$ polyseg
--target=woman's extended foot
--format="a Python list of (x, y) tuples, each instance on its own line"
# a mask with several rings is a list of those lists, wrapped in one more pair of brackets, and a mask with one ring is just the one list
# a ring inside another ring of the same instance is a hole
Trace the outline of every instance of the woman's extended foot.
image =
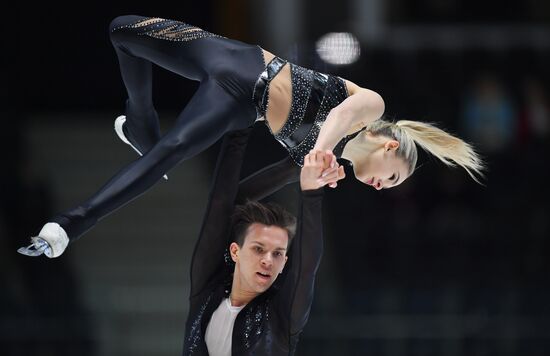
[(37, 237), (31, 237), (31, 245), (19, 248), (17, 252), (29, 256), (38, 256), (44, 254), (50, 258), (54, 258), (60, 256), (64, 251), (69, 243), (69, 239), (64, 229), (58, 223), (46, 223), (43, 227)]

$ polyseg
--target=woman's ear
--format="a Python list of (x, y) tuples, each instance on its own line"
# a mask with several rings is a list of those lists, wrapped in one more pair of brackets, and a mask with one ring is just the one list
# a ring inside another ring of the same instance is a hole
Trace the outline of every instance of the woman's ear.
[(393, 150), (393, 151), (397, 150), (399, 146), (399, 142), (396, 140), (391, 139), (387, 141), (386, 142), (384, 146), (386, 152), (387, 151)]
[(232, 242), (230, 245), (229, 249), (232, 260), (236, 263), (238, 259), (238, 253), (240, 248), (238, 244), (236, 242)]

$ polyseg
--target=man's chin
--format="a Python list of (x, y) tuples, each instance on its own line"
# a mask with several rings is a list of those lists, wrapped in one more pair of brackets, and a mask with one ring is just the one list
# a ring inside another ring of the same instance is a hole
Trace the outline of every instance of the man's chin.
[(258, 273), (257, 273), (255, 277), (255, 281), (257, 286), (264, 289), (264, 291), (266, 290), (273, 284), (274, 280), (272, 277), (273, 276), (266, 275), (262, 275)]
[(269, 289), (271, 287), (272, 283), (264, 285), (257, 285), (256, 288), (256, 292), (259, 293), (263, 293)]
[(255, 289), (257, 293), (263, 293), (269, 289), (273, 284), (274, 281), (270, 281), (269, 283), (261, 284), (257, 284)]

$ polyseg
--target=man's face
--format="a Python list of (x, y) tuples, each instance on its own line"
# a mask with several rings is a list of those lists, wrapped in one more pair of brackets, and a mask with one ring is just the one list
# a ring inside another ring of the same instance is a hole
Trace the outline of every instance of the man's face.
[(235, 263), (234, 287), (239, 288), (241, 293), (257, 295), (266, 291), (274, 282), (283, 269), (288, 257), (286, 255), (288, 244), (288, 235), (285, 229), (275, 226), (269, 226), (259, 223), (253, 223), (248, 228), (245, 236), (243, 245), (241, 246), (234, 242), (230, 246), (230, 250), (232, 258)]

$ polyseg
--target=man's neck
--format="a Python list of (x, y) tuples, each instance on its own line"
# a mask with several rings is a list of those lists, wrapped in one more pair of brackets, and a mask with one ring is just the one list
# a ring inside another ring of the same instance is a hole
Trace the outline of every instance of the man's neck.
[(240, 280), (236, 276), (234, 273), (230, 297), (230, 301), (232, 306), (238, 307), (243, 306), (247, 304), (260, 294), (255, 292), (251, 292), (244, 290), (241, 286)]

